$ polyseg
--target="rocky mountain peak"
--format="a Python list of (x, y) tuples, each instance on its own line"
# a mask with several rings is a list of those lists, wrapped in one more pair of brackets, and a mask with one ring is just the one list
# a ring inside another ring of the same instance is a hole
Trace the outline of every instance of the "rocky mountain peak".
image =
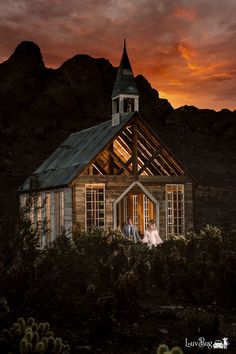
[(17, 46), (15, 50), (11, 56), (8, 60), (10, 62), (14, 64), (35, 66), (35, 65), (39, 67), (44, 67), (43, 57), (42, 56), (41, 51), (38, 45), (33, 42), (29, 41), (23, 41)]

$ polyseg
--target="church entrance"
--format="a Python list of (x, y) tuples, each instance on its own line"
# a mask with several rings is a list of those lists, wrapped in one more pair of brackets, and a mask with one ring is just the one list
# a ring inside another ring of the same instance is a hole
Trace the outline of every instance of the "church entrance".
[(157, 228), (159, 229), (157, 214), (158, 214), (158, 204), (155, 200), (146, 189), (142, 186), (140, 182), (134, 182), (117, 200), (114, 204), (114, 209), (115, 215), (114, 215), (116, 227), (122, 230), (124, 226), (127, 222), (129, 218), (132, 218), (133, 222), (137, 228), (140, 235), (144, 235), (144, 232), (147, 227), (148, 221), (152, 219), (156, 222)]

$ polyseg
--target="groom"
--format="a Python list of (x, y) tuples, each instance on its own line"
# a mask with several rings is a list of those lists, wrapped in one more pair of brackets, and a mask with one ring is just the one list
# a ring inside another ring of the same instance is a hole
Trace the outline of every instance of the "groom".
[(126, 237), (130, 237), (136, 244), (139, 241), (141, 241), (141, 237), (140, 239), (137, 228), (133, 223), (132, 218), (129, 218), (127, 223), (124, 227), (123, 232)]

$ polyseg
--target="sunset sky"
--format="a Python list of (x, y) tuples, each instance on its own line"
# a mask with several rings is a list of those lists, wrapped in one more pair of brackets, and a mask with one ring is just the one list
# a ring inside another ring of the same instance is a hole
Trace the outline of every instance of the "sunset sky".
[(175, 108), (185, 104), (194, 105), (200, 108), (212, 108), (219, 110), (223, 108), (236, 109), (236, 0), (89, 0), (0, 0), (0, 62), (7, 59), (21, 41), (26, 40), (32, 40), (40, 46), (46, 66), (55, 68), (76, 54), (84, 53), (96, 57), (105, 57), (115, 66), (119, 65), (123, 42), (126, 36), (128, 52), (135, 75), (140, 74), (144, 75), (159, 92), (160, 97), (167, 98)]

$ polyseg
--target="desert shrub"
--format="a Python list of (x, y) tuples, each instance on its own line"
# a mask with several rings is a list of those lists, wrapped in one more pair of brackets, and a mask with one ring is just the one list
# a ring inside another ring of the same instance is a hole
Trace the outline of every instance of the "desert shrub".
[[(234, 234), (230, 235), (215, 227), (207, 225), (206, 227), (198, 232), (192, 232), (187, 235), (185, 239), (172, 239), (167, 241), (152, 252), (152, 264), (151, 271), (154, 283), (171, 297), (178, 297), (194, 305), (211, 304), (215, 301), (219, 306), (230, 307), (234, 306), (234, 297), (236, 293), (236, 272), (234, 271), (236, 263), (236, 254), (235, 249), (236, 239)], [(225, 289), (228, 288), (229, 296), (225, 297)]]
[(0, 247), (0, 274), (1, 292), (7, 299), (10, 307), (14, 308), (18, 307), (18, 304), (24, 302), (24, 294), (29, 282), (34, 278), (34, 274), (37, 264), (36, 265), (40, 252), (37, 246), (38, 244), (37, 231), (32, 228), (27, 213), (21, 213), (20, 216), (15, 223), (10, 220), (4, 223), (0, 229), (0, 236), (1, 240)]
[(132, 322), (137, 318), (138, 310), (138, 298), (139, 296), (137, 282), (138, 284), (138, 278), (133, 271), (128, 271), (130, 272), (121, 273), (118, 278), (114, 284), (114, 291), (116, 303), (116, 316), (121, 317), (124, 312), (128, 314), (128, 319)]
[[(36, 317), (42, 322), (48, 321), (62, 333), (65, 329), (79, 332), (85, 343), (90, 337), (101, 339), (110, 335), (117, 322), (128, 323), (138, 321), (143, 305), (148, 305), (151, 298), (155, 301), (155, 307), (163, 298), (166, 304), (180, 302), (193, 306), (210, 305), (233, 308), (236, 290), (236, 258), (235, 249), (236, 237), (212, 227), (208, 227), (195, 233), (188, 234), (186, 238), (171, 239), (158, 246), (151, 249), (142, 244), (135, 244), (123, 237), (121, 233), (110, 230), (92, 230), (88, 232), (79, 228), (72, 239), (64, 235), (56, 239), (52, 246), (41, 250), (37, 248), (36, 236), (26, 219), (10, 232), (6, 230), (0, 248), (0, 252), (3, 257), (0, 261), (0, 273), (1, 293), (7, 300), (12, 311), (11, 316)], [(190, 327), (191, 319), (200, 325), (202, 331), (213, 326), (214, 318), (208, 318), (207, 315), (192, 314), (182, 320), (183, 326)]]
[(206, 226), (198, 231), (188, 231), (185, 238), (187, 243), (188, 242), (194, 241), (195, 242), (201, 240), (208, 240), (206, 241), (213, 240), (217, 240), (221, 242), (223, 239), (223, 233), (221, 229), (215, 226), (207, 224)]

